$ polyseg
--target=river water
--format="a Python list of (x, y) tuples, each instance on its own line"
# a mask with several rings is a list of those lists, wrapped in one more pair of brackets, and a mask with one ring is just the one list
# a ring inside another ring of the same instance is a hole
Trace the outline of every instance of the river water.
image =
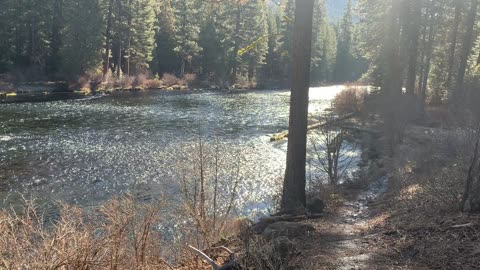
[[(235, 168), (235, 177), (240, 179), (238, 189), (240, 209), (260, 209), (271, 203), (272, 197), (279, 189), (279, 184), (284, 170), (286, 154), (286, 141), (272, 143), (269, 139), (272, 134), (286, 130), (288, 125), (289, 91), (250, 91), (238, 93), (204, 92), (200, 93), (147, 91), (118, 93), (106, 96), (37, 103), (0, 104), (0, 208), (7, 208), (18, 203), (24, 198), (36, 198), (38, 202), (47, 204), (58, 201), (84, 206), (99, 204), (111, 197), (127, 192), (146, 197), (180, 194), (182, 174), (187, 169), (195, 170), (196, 145), (203, 144), (205, 149), (214, 148), (223, 156), (223, 167)], [(342, 86), (313, 88), (310, 92), (311, 99), (310, 114), (318, 114), (330, 105), (330, 101), (343, 87)], [(225, 171), (223, 176), (227, 178), (233, 175)]]

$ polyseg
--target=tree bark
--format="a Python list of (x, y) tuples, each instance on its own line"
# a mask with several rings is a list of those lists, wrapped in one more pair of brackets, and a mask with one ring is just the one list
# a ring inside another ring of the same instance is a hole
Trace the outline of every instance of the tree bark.
[[(426, 8), (424, 20), (421, 22), (422, 26), (421, 35), (422, 36), (421, 41), (421, 48), (419, 71), (420, 76), (419, 78), (417, 87), (420, 92), (422, 88), (422, 86), (425, 67), (426, 57), (427, 37), (428, 23), (430, 19), (431, 15), (430, 9), (430, 5), (427, 5)], [(431, 3), (431, 0), (429, 0), (429, 3)]]
[(463, 43), (463, 47), (461, 55), (461, 59), (458, 73), (456, 83), (453, 101), (458, 105), (458, 104), (463, 97), (464, 93), (464, 83), (466, 72), (468, 59), (473, 46), (473, 32), (477, 14), (478, 0), (471, 0), (471, 5), (468, 14), (466, 22), (466, 30), (465, 37)]
[[(435, 34), (436, 16), (435, 12), (432, 12), (430, 20), (428, 37), (428, 41), (426, 44), (425, 51), (426, 57), (425, 62), (425, 66), (423, 71), (421, 84), (420, 95), (420, 110), (422, 114), (425, 112), (426, 96), (427, 89), (430, 72), (431, 66), (431, 61), (433, 54), (433, 47), (435, 39)], [(430, 3), (433, 4), (433, 2)]]
[(118, 53), (117, 60), (117, 69), (116, 74), (119, 79), (122, 75), (121, 73), (122, 69), (121, 64), (122, 66), (122, 50), (121, 41), (119, 38), (118, 42), (119, 42), (118, 46), (118, 50), (117, 55)]
[(415, 85), (417, 73), (417, 66), (418, 50), (419, 40), (418, 42), (420, 28), (421, 18), (422, 0), (410, 0), (410, 4), (412, 9), (411, 13), (413, 17), (410, 23), (409, 36), (410, 42), (409, 59), (407, 77), (406, 91), (407, 95), (414, 96), (415, 94)]
[(475, 144), (474, 151), (470, 166), (468, 173), (463, 197), (461, 206), (461, 210), (468, 212), (480, 212), (480, 158), (479, 160), (480, 129), (477, 129), (477, 139)]
[(104, 59), (103, 72), (103, 76), (104, 80), (106, 76), (107, 75), (110, 64), (109, 62), (110, 58), (110, 41), (111, 37), (110, 36), (112, 21), (112, 17), (114, 0), (110, 0), (108, 8), (107, 23), (105, 35), (105, 52)]
[(451, 92), (451, 89), (450, 89), (453, 76), (453, 73), (455, 61), (455, 55), (457, 42), (458, 32), (459, 27), (461, 19), (461, 13), (463, 8), (464, 0), (457, 0), (456, 3), (455, 10), (455, 14), (453, 28), (451, 34), (451, 41), (449, 51), (448, 68), (446, 86), (448, 91)]
[[(117, 57), (116, 76), (119, 78), (123, 77), (122, 76), (122, 34), (120, 33), (116, 33), (117, 37), (118, 46)], [(122, 10), (122, 4), (120, 0), (116, 0), (117, 6), (117, 23), (121, 23), (122, 17), (121, 18)]]
[(310, 72), (312, 28), (314, 0), (296, 1), (293, 52), (292, 86), (290, 106), (289, 135), (286, 170), (284, 181), (282, 201), (282, 213), (297, 214), (305, 211), (306, 201), (306, 190), (305, 192), (306, 181), (305, 177), (306, 171), (306, 154), (307, 134)]
[(60, 52), (62, 44), (62, 33), (61, 33), (63, 25), (64, 20), (63, 19), (63, 0), (54, 0), (52, 31), (51, 29), (50, 57), (48, 65), (48, 74), (52, 80), (55, 80), (56, 73), (59, 71), (60, 63)]
[(387, 33), (384, 42), (384, 55), (386, 56), (384, 60), (385, 76), (382, 83), (382, 90), (386, 92), (387, 96), (395, 98), (402, 95), (403, 75), (403, 66), (401, 56), (402, 52), (400, 48), (400, 43), (402, 32), (402, 27), (400, 17), (402, 9), (401, 3), (395, 0), (391, 0), (391, 8), (388, 15), (389, 20), (387, 28)]
[[(126, 72), (127, 76), (130, 76), (130, 72), (131, 54), (131, 49), (132, 31), (132, 22), (133, 18), (131, 12), (128, 16), (128, 35), (127, 39), (128, 41), (126, 53), (127, 53)], [(130, 0), (128, 1), (129, 9), (132, 10), (133, 10), (132, 5), (132, 0)]]
[(237, 60), (239, 48), (240, 39), (239, 41), (239, 34), (241, 26), (241, 22), (242, 4), (239, 0), (236, 4), (237, 5), (236, 16), (235, 36), (234, 41), (234, 49), (232, 53), (232, 60), (231, 58), (232, 64), (232, 69), (230, 79), (232, 85), (236, 83), (237, 78), (238, 62)]

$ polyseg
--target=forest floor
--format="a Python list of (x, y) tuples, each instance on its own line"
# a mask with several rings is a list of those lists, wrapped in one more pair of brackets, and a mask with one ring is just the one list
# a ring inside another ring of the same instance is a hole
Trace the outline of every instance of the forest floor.
[[(480, 215), (463, 213), (458, 210), (471, 149), (471, 138), (468, 130), (456, 126), (444, 126), (429, 122), (407, 126), (403, 142), (398, 147), (393, 156), (385, 155), (382, 150), (385, 142), (377, 126), (362, 126), (362, 130), (374, 130), (360, 140), (364, 143), (364, 165), (357, 178), (337, 186), (320, 197), (328, 204), (323, 216), (315, 219), (286, 222), (276, 226), (279, 233), (283, 227), (285, 235), (278, 235), (273, 240), (260, 240), (260, 246), (249, 253), (254, 255), (246, 257), (247, 262), (259, 257), (265, 260), (260, 266), (245, 269), (302, 269), (310, 270), (333, 269), (347, 270), (356, 269), (411, 269), (415, 270), (434, 269), (480, 269)], [(282, 256), (282, 246), (277, 243), (292, 243), (290, 256)], [(230, 247), (238, 254), (245, 254), (245, 246), (238, 243)], [(270, 262), (277, 262), (287, 260), (287, 265), (266, 266)], [(267, 222), (267, 227), (261, 229), (263, 239), (272, 224)], [(257, 223), (253, 228), (259, 228)]]
[[(438, 161), (438, 156), (444, 152), (452, 135), (458, 136), (458, 129), (435, 128), (416, 125), (408, 128), (405, 139), (394, 158), (381, 158), (387, 176), (371, 179), (365, 182), (345, 184), (339, 187), (336, 195), (340, 197), (338, 205), (328, 210), (325, 218), (309, 221), (316, 231), (301, 239), (296, 240), (299, 246), (299, 256), (295, 258), (296, 264), (303, 269), (480, 269), (480, 215), (470, 215), (459, 212), (454, 198), (449, 200), (448, 196), (459, 192), (460, 185), (455, 186), (455, 181), (462, 174), (448, 174), (455, 170), (447, 166), (457, 166), (452, 159), (441, 155), (444, 161)], [(448, 175), (434, 173), (446, 169)], [(427, 179), (434, 179), (433, 184)]]

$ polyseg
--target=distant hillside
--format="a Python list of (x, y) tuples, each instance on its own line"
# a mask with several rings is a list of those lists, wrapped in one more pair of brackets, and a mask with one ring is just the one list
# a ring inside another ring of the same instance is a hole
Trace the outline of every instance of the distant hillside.
[[(347, 5), (348, 1), (349, 0), (325, 0), (329, 17), (331, 21), (335, 21), (341, 18), (342, 17)], [(281, 0), (268, 0), (267, 3), (270, 8), (275, 9), (278, 7), (278, 3), (283, 2), (285, 2)], [(354, 6), (356, 2), (356, 0), (352, 0), (353, 4)]]
[[(335, 21), (340, 18), (341, 18), (346, 8), (348, 1), (349, 0), (326, 0), (326, 3), (329, 16), (331, 21)], [(353, 4), (355, 4), (356, 0), (353, 0)]]

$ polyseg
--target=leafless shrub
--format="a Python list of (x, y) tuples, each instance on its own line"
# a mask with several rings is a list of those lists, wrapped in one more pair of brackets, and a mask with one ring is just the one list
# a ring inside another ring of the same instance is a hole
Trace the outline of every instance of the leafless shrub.
[(133, 81), (132, 83), (132, 87), (137, 88), (143, 86), (147, 80), (147, 76), (144, 74), (139, 74), (135, 76)]
[(0, 213), (0, 268), (11, 269), (171, 269), (162, 257), (161, 240), (159, 233), (155, 228), (159, 222), (157, 214), (163, 204), (140, 205), (131, 198), (126, 197), (112, 200), (97, 211), (90, 213), (77, 207), (63, 205), (59, 220), (53, 226), (46, 223), (41, 213), (33, 203), (27, 203), (22, 213), (10, 213), (4, 212)]
[[(321, 127), (311, 136), (310, 141), (313, 148), (313, 155), (317, 162), (310, 164), (327, 175), (329, 183), (334, 185), (338, 184), (340, 180), (344, 179), (347, 175), (348, 170), (353, 160), (352, 154), (356, 149), (355, 144), (348, 143), (346, 140), (347, 136), (347, 131), (332, 124), (328, 124)], [(320, 121), (333, 124), (335, 117), (332, 113), (326, 112)]]
[(89, 77), (87, 76), (81, 76), (77, 81), (77, 86), (80, 90), (81, 91), (86, 94), (90, 94), (91, 92), (91, 86), (90, 88), (91, 81)]
[(240, 234), (242, 253), (240, 257), (240, 269), (251, 269), (274, 270), (281, 270), (288, 269), (290, 261), (295, 254), (296, 245), (285, 237), (280, 237), (269, 241), (262, 237), (253, 233), (249, 227), (245, 227)]
[(164, 73), (162, 77), (162, 80), (166, 86), (169, 86), (178, 85), (178, 83), (179, 79), (174, 75), (169, 73)]
[(153, 79), (148, 79), (143, 83), (143, 87), (146, 89), (158, 89), (162, 87), (163, 86), (163, 82), (161, 80)]
[(127, 89), (132, 88), (133, 83), (135, 79), (134, 77), (128, 76), (124, 76), (120, 78), (117, 82), (122, 89)]
[(333, 107), (336, 113), (340, 115), (361, 111), (363, 108), (365, 99), (368, 93), (366, 89), (356, 86), (350, 86), (336, 95), (333, 101)]
[(227, 152), (221, 144), (217, 141), (214, 146), (208, 145), (200, 138), (198, 144), (190, 147), (187, 153), (195, 153), (187, 157), (187, 160), (182, 161), (184, 166), (180, 164), (179, 167), (183, 167), (182, 185), (182, 189), (184, 197), (184, 205), (188, 216), (195, 222), (196, 228), (200, 234), (201, 238), (197, 239), (197, 246), (202, 247), (202, 245), (210, 246), (216, 241), (226, 232), (226, 228), (233, 219), (231, 215), (235, 207), (237, 192), (240, 181), (240, 163), (237, 159), (241, 156), (227, 156)]
[(196, 74), (190, 73), (192, 74), (186, 74), (184, 75), (184, 79), (187, 85), (191, 85), (192, 84), (196, 81), (197, 77)]
[(251, 86), (249, 81), (243, 77), (239, 76), (239, 78), (238, 76), (234, 85), (234, 88), (237, 89), (247, 89)]

